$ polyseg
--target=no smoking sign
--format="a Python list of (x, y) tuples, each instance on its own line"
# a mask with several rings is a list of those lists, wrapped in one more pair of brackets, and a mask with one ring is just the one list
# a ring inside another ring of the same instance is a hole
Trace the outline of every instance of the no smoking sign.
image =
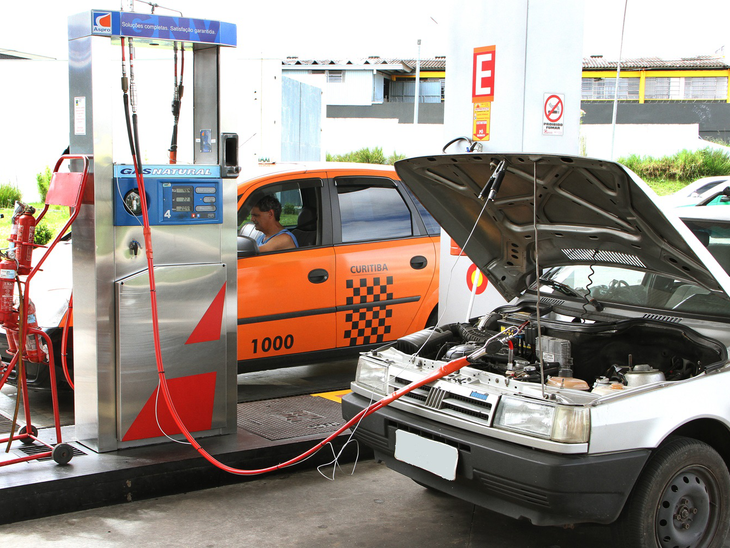
[(563, 135), (564, 125), (563, 121), (564, 109), (564, 94), (545, 93), (543, 103), (543, 135)]

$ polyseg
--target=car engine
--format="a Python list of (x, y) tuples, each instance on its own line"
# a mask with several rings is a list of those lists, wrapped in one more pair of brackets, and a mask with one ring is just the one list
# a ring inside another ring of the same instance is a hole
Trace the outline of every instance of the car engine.
[(467, 356), (483, 346), (490, 337), (511, 326), (522, 326), (521, 333), (507, 344), (488, 345), (484, 356), (473, 362), (473, 368), (525, 382), (544, 382), (556, 387), (599, 391), (605, 389), (639, 386), (659, 381), (677, 381), (695, 376), (716, 364), (727, 361), (727, 350), (723, 344), (680, 324), (648, 319), (630, 319), (585, 323), (579, 318), (557, 318), (550, 309), (541, 308), (539, 325), (535, 302), (527, 302), (516, 306), (503, 306), (490, 314), (467, 323), (453, 323), (417, 332), (396, 341), (394, 347), (404, 353), (434, 360), (447, 361)]

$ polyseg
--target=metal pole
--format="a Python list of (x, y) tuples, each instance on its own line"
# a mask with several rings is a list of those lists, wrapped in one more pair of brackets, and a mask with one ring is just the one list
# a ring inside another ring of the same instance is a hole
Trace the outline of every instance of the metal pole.
[(415, 84), (414, 107), (414, 124), (418, 124), (419, 111), (420, 93), (420, 53), (421, 39), (417, 39), (417, 52), (416, 69)]
[(619, 86), (623, 44), (625, 27), (625, 23), (628, 0), (625, 0), (621, 34), (619, 57), (617, 65), (617, 69), (614, 93), (614, 101), (613, 105), (612, 122), (611, 151), (610, 159), (615, 161), (614, 154), (615, 135), (617, 115), (618, 101)]

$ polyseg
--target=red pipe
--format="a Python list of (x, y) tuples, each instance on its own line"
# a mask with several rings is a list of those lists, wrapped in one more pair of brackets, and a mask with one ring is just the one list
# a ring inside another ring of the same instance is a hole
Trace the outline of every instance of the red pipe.
[(159, 322), (151, 236), (144, 184), (144, 178), (134, 162), (139, 187), (143, 219), (145, 244), (149, 277), (150, 296), (155, 354), (160, 386), (162, 390), (163, 397), (175, 423), (189, 443), (209, 462), (220, 469), (236, 475), (257, 475), (275, 471), (295, 464), (314, 454), (342, 433), (365, 417), (371, 414), (407, 393), (426, 384), (433, 382), (464, 367), (469, 364), (468, 359), (464, 357), (451, 361), (424, 378), (394, 392), (369, 406), (358, 413), (335, 432), (319, 443), (304, 453), (285, 462), (269, 467), (257, 469), (239, 469), (224, 464), (216, 459), (201, 446), (185, 426), (176, 409), (170, 393), (163, 365), (159, 332)]

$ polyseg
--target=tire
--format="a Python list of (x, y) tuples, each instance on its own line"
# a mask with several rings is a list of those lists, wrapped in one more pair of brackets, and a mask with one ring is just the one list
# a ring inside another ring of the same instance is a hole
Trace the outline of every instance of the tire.
[(658, 449), (648, 462), (630, 496), (617, 525), (619, 546), (642, 548), (721, 548), (730, 527), (730, 475), (724, 461), (716, 451), (704, 442), (684, 437), (675, 437), (670, 439)]

